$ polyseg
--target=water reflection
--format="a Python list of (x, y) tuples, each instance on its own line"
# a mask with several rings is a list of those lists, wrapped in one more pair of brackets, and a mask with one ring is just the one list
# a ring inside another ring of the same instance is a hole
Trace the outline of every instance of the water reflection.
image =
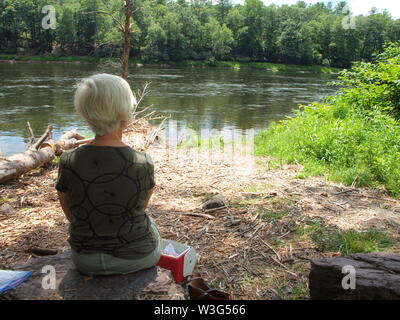
[[(146, 82), (151, 82), (149, 95), (143, 100), (143, 106), (151, 105), (161, 115), (170, 116), (181, 129), (188, 126), (198, 131), (203, 128), (223, 130), (236, 129), (265, 128), (270, 121), (280, 119), (289, 114), (297, 104), (308, 104), (334, 92), (334, 88), (326, 86), (326, 82), (335, 78), (334, 76), (296, 73), (276, 73), (255, 69), (195, 68), (177, 68), (146, 67), (144, 68), (133, 68), (130, 83), (135, 90), (142, 88)], [(73, 95), (77, 82), (82, 78), (104, 70), (93, 64), (15, 63), (16, 64), (0, 63), (0, 148), (7, 156), (24, 150), (28, 134), (25, 121), (29, 121), (37, 137), (43, 132), (48, 124), (53, 124), (55, 138), (68, 129), (77, 127), (84, 132), (90, 131), (87, 126), (73, 110)]]

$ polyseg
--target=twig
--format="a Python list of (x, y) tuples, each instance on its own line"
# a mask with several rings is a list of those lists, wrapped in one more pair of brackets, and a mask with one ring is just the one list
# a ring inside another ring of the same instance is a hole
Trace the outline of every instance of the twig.
[(159, 134), (159, 132), (163, 130), (164, 129), (163, 126), (166, 119), (165, 117), (163, 120), (157, 128), (151, 132), (148, 138), (147, 137), (145, 143), (144, 148), (146, 149), (151, 145), (152, 145), (157, 138)]
[(285, 271), (290, 274), (296, 277), (298, 277), (298, 275), (288, 270), (288, 267), (283, 264), (277, 260), (272, 256), (271, 257), (272, 260), (283, 268), (284, 268)]
[(37, 150), (44, 141), (48, 138), (51, 133), (52, 129), (52, 125), (48, 125), (48, 126), (45, 131), (35, 144), (31, 147)]
[(30, 134), (30, 138), (29, 145), (32, 145), (34, 143), (35, 137), (29, 121), (27, 121), (27, 124), (28, 130)]
[(342, 205), (338, 203), (331, 201), (328, 200), (328, 203), (339, 206), (340, 207), (343, 209), (344, 209), (346, 208)]
[(281, 259), (281, 257), (280, 256), (274, 248), (265, 241), (262, 239), (260, 239), (262, 243), (264, 243), (267, 247), (273, 251), (278, 258), (280, 261)]
[(184, 212), (176, 212), (176, 214), (183, 215), (198, 217), (201, 217), (211, 219), (215, 219), (215, 217), (211, 215), (200, 213)]
[(260, 224), (256, 229), (250, 236), (250, 238), (253, 238), (258, 231), (263, 227), (263, 224)]
[(350, 190), (346, 190), (339, 192), (332, 193), (335, 195), (338, 195), (351, 192), (358, 191), (357, 189), (348, 189)]
[(222, 206), (215, 208), (207, 209), (203, 211), (205, 212), (212, 212), (227, 208), (227, 206), (225, 205), (223, 206)]
[(385, 201), (396, 203), (400, 202), (397, 200), (385, 198), (382, 198), (374, 196), (369, 196), (361, 194), (355, 194), (357, 195), (352, 195), (352, 196), (368, 198), (369, 199), (376, 199), (380, 200)]
[(139, 105), (143, 99), (150, 91), (148, 88), (151, 83), (152, 82), (148, 82), (144, 84), (144, 86), (142, 90), (138, 90), (138, 94), (139, 98), (136, 105)]

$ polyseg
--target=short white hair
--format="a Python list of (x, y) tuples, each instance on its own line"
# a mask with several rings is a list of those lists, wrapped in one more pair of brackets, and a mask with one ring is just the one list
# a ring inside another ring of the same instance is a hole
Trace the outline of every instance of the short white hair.
[(74, 96), (74, 103), (76, 111), (85, 119), (95, 134), (102, 135), (115, 131), (119, 126), (121, 121), (123, 120), (128, 122), (131, 118), (135, 107), (137, 103), (128, 82), (121, 77), (109, 74), (97, 74), (82, 80), (79, 84)]

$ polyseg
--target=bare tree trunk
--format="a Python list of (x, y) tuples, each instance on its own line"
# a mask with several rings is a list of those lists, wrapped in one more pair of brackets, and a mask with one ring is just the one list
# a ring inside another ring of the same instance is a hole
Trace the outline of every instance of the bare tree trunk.
[(118, 16), (114, 15), (112, 12), (106, 11), (101, 11), (103, 10), (98, 11), (84, 12), (84, 14), (103, 14), (111, 16), (113, 20), (117, 23), (118, 29), (122, 33), (123, 37), (123, 54), (121, 58), (122, 66), (122, 77), (126, 80), (128, 79), (129, 71), (129, 67), (130, 45), (131, 25), (130, 21), (132, 13), (131, 4), (131, 0), (124, 0), (124, 12), (125, 20), (123, 24)]
[(125, 20), (123, 33), (124, 41), (123, 53), (122, 62), (122, 77), (126, 80), (128, 79), (129, 71), (129, 64), (130, 46), (130, 42), (131, 26), (130, 22), (131, 12), (131, 0), (125, 0), (124, 3)]

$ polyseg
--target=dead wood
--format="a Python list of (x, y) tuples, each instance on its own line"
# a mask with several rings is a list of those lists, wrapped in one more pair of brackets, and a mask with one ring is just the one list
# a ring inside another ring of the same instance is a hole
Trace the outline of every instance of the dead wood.
[(56, 155), (60, 155), (65, 150), (73, 148), (77, 145), (77, 141), (71, 139), (82, 139), (84, 137), (77, 133), (75, 129), (67, 132), (62, 135), (58, 141), (49, 140), (45, 141), (49, 136), (50, 138), (53, 126), (49, 125), (41, 137), (31, 146), (25, 152), (8, 157), (0, 160), (0, 183), (3, 183), (12, 179), (16, 178), (29, 171), (53, 160)]

